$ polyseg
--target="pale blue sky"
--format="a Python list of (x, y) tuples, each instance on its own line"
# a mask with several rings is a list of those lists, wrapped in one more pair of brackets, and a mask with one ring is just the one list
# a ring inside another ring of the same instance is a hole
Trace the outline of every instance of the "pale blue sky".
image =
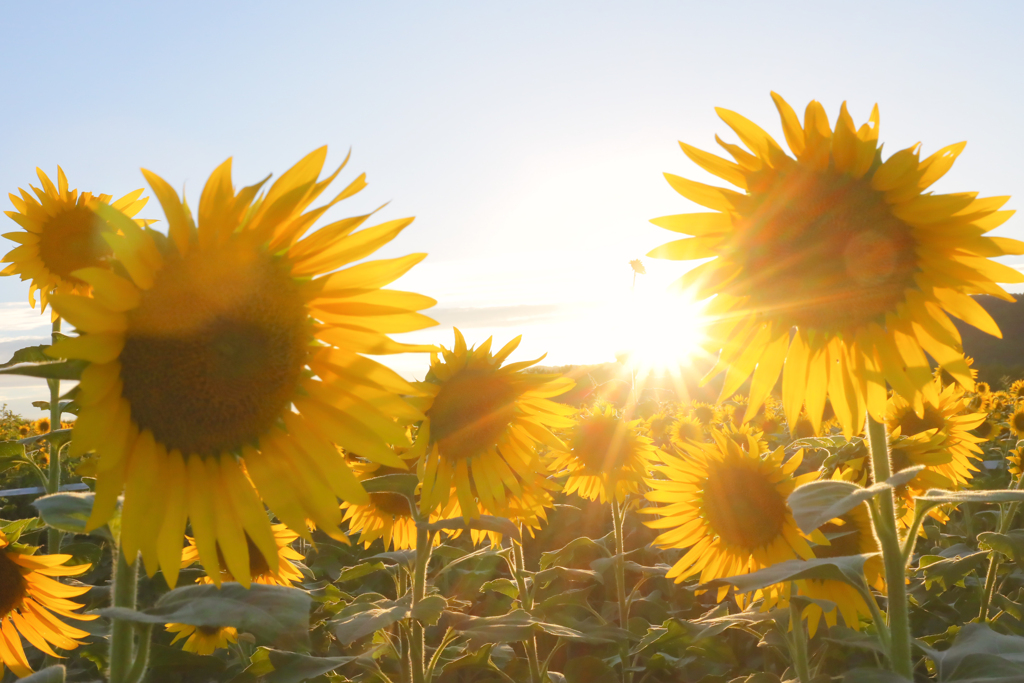
[[(418, 216), (414, 224), (380, 256), (428, 250), (430, 257), (398, 285), (438, 298), (435, 318), (464, 328), (471, 340), (525, 334), (521, 357), (549, 351), (555, 363), (611, 360), (620, 326), (601, 310), (606, 300), (629, 305), (629, 261), (671, 238), (646, 220), (691, 209), (662, 179), (662, 171), (704, 178), (676, 146), (679, 139), (711, 150), (715, 132), (729, 138), (713, 107), (736, 109), (782, 138), (768, 91), (777, 89), (800, 112), (810, 98), (820, 99), (833, 118), (845, 98), (859, 123), (878, 101), (887, 154), (921, 140), (926, 153), (964, 138), (970, 143), (939, 190), (1019, 195), (1024, 189), (1024, 134), (1021, 127), (1024, 2), (707, 3), (661, 2), (588, 2), (441, 3), (330, 2), (20, 3), (7, 5), (0, 22), (4, 93), (0, 114), (0, 188), (6, 193), (33, 181), (36, 165), (51, 173), (61, 163), (74, 187), (117, 194), (144, 186), (138, 168), (145, 165), (196, 198), (211, 169), (233, 155), (236, 184), (280, 173), (315, 146), (329, 144), (332, 164), (354, 149), (346, 180), (365, 170), (371, 186), (335, 214), (352, 214), (391, 201), (380, 217)], [(42, 329), (23, 309), (27, 285), (6, 277), (0, 283), (0, 356)], [(0, 399), (29, 415), (36, 388), (21, 380), (0, 381)], [(638, 295), (655, 291), (683, 271), (680, 264), (645, 261), (652, 274), (637, 283)], [(407, 374), (422, 375), (426, 359), (413, 356), (399, 363)], [(999, 234), (1024, 238), (1021, 220), (1015, 217)], [(435, 328), (421, 338), (450, 341), (450, 328)]]

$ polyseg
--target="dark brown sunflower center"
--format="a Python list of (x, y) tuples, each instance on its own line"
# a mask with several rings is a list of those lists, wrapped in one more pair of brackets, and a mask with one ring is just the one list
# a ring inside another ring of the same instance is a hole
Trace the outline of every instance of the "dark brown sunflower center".
[(691, 440), (698, 441), (703, 440), (703, 432), (700, 426), (693, 422), (681, 420), (675, 424), (674, 431), (676, 438), (681, 441)]
[(220, 634), (221, 628), (213, 626), (198, 626), (197, 631), (203, 636), (208, 638), (212, 638), (216, 637)]
[(713, 407), (705, 405), (695, 407), (692, 414), (694, 418), (704, 425), (710, 425), (714, 419), (715, 411)]
[(903, 299), (917, 269), (916, 244), (910, 227), (892, 215), (882, 193), (872, 190), (868, 181), (829, 171), (821, 174), (794, 163), (787, 169), (765, 171), (751, 179), (750, 203), (745, 207), (725, 258), (740, 268), (740, 276), (729, 288), (731, 294), (749, 297), (749, 306), (779, 320), (783, 325), (832, 332), (856, 328), (892, 312)]
[(1011, 422), (1011, 426), (1013, 427), (1014, 433), (1019, 434), (1024, 432), (1024, 412), (1016, 412), (1012, 415)]
[(515, 417), (517, 392), (511, 382), (488, 369), (464, 369), (444, 382), (431, 407), (426, 414), (430, 421), (431, 439), (438, 444), (443, 457), (456, 460), (469, 458), (482, 453), (494, 446)]
[(0, 549), (0, 620), (13, 610), (20, 607), (27, 591), (27, 584), (17, 564), (10, 559), (4, 551)]
[(617, 474), (628, 462), (633, 451), (633, 443), (626, 424), (612, 416), (594, 416), (579, 423), (576, 428), (572, 444), (573, 452), (584, 465), (587, 470), (593, 473)]
[(773, 483), (753, 465), (735, 461), (710, 464), (703, 494), (702, 508), (704, 516), (713, 532), (717, 533), (725, 543), (742, 548), (752, 549), (764, 546), (781, 537), (786, 520), (787, 509), (786, 502)]
[(814, 437), (816, 434), (813, 425), (810, 420), (804, 417), (802, 417), (797, 419), (794, 429), (794, 436), (799, 439), (810, 438)]
[(77, 205), (48, 219), (43, 226), (38, 245), (40, 259), (50, 271), (71, 282), (78, 283), (83, 282), (71, 276), (72, 272), (82, 268), (101, 265), (112, 255), (112, 250), (102, 237), (102, 232), (105, 227), (104, 222), (89, 208)]
[(131, 406), (132, 419), (142, 428), (150, 428), (158, 442), (183, 453), (207, 455), (232, 450), (253, 442), (282, 414), (294, 396), (307, 358), (311, 334), (304, 302), (293, 280), (281, 265), (265, 254), (246, 255), (215, 252), (168, 259), (152, 288), (144, 292), (140, 307), (128, 313), (129, 326), (121, 355), (123, 394)]
[(913, 409), (908, 406), (903, 413), (899, 415), (895, 421), (895, 424), (891, 424), (890, 428), (900, 427), (902, 436), (912, 436), (933, 429), (942, 429), (945, 425), (945, 420), (941, 412), (932, 406), (925, 406), (923, 417), (919, 417), (914, 413)]
[(385, 515), (389, 515), (393, 517), (411, 517), (412, 515), (408, 500), (406, 497), (400, 494), (388, 492), (371, 492), (369, 495), (371, 503), (375, 508)]
[[(250, 577), (254, 579), (271, 576), (272, 574), (269, 564), (263, 554), (246, 533), (245, 535), (249, 559), (249, 565)], [(216, 545), (218, 560), (222, 569), (226, 570), (228, 566), (219, 544)]]

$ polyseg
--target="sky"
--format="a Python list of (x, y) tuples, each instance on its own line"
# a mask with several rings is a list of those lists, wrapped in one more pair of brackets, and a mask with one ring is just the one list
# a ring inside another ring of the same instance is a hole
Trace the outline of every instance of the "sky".
[[(693, 309), (659, 305), (663, 315), (646, 315), (665, 288), (689, 266), (644, 258), (646, 253), (673, 236), (647, 222), (657, 216), (698, 210), (667, 186), (663, 171), (709, 182), (709, 177), (682, 154), (677, 139), (711, 151), (715, 134), (736, 141), (714, 107), (737, 110), (783, 140), (770, 91), (778, 91), (799, 111), (816, 98), (834, 119), (844, 99), (858, 125), (878, 102), (886, 154), (921, 141), (924, 154), (965, 139), (969, 146), (935, 190), (1019, 195), (1024, 187), (1024, 129), (1018, 124), (1024, 104), (1024, 42), (1019, 39), (1024, 3), (898, 2), (660, 2), (588, 2), (333, 2), (19, 3), (6, 7), (0, 22), (5, 95), (0, 111), (0, 186), (6, 193), (34, 182), (37, 165), (53, 176), (61, 164), (74, 188), (117, 195), (145, 186), (139, 167), (149, 168), (195, 199), (212, 169), (232, 156), (236, 187), (279, 174), (316, 147), (329, 145), (329, 167), (353, 152), (338, 188), (365, 170), (370, 186), (328, 213), (326, 221), (381, 208), (379, 220), (416, 215), (415, 223), (374, 257), (426, 252), (430, 256), (394, 286), (435, 297), (437, 327), (409, 335), (409, 341), (451, 344), (453, 324), (473, 343), (525, 335), (514, 360), (549, 354), (544, 364), (604, 362), (641, 337), (685, 338), (694, 324)], [(43, 341), (49, 322), (27, 307), (27, 283), (0, 277), (0, 363), (19, 347)], [(31, 418), (41, 415), (30, 403), (45, 398), (45, 387), (31, 380), (0, 376), (0, 402)], [(430, 360), (421, 353), (389, 359), (408, 377), (422, 377)], [(1017, 216), (994, 234), (1024, 239), (1024, 224)], [(648, 272), (633, 285), (629, 259), (642, 258)], [(163, 218), (155, 201), (141, 215)], [(15, 245), (0, 238), (0, 255)]]

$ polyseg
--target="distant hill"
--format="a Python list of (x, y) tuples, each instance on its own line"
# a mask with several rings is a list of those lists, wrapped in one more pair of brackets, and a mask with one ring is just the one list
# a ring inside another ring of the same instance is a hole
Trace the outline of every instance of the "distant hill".
[(1002, 332), (1002, 339), (994, 337), (954, 318), (954, 322), (961, 333), (965, 354), (975, 359), (974, 367), (979, 369), (979, 379), (999, 387), (1004, 377), (1012, 380), (1024, 378), (1024, 297), (1020, 297), (1017, 302), (1008, 302), (989, 296), (977, 296), (976, 299), (994, 319)]

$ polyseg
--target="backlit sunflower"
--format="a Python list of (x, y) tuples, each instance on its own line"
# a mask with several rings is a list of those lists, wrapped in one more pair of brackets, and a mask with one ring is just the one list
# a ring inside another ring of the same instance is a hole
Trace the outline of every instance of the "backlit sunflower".
[(36, 433), (41, 434), (48, 433), (50, 430), (50, 422), (49, 418), (44, 417), (37, 420), (32, 424), (33, 428)]
[(670, 442), (677, 447), (681, 448), (690, 441), (694, 441), (701, 442), (705, 440), (705, 436), (704, 429), (701, 423), (694, 418), (685, 416), (679, 418), (671, 424), (668, 434)]
[(612, 406), (603, 406), (598, 409), (580, 414), (569, 436), (569, 450), (556, 453), (552, 461), (552, 469), (568, 475), (564, 488), (566, 494), (574, 493), (587, 500), (598, 500), (603, 504), (613, 500), (622, 503), (629, 493), (639, 493), (655, 462), (660, 461), (659, 452), (649, 438), (639, 433), (640, 420), (627, 421), (621, 418)]
[(90, 586), (76, 587), (63, 584), (51, 577), (77, 576), (87, 572), (91, 565), (64, 566), (72, 555), (34, 555), (29, 548), (14, 545), (0, 530), (0, 678), (6, 665), (18, 678), (32, 673), (21, 642), (22, 637), (45, 654), (55, 657), (60, 657), (52, 647), (68, 650), (75, 649), (80, 643), (77, 639), (88, 637), (88, 633), (65, 623), (61, 618), (85, 621), (96, 619), (97, 615), (83, 615), (75, 613), (82, 605), (69, 600), (87, 592)]
[(237, 642), (237, 629), (233, 627), (214, 627), (202, 626), (198, 627), (184, 624), (167, 624), (165, 630), (177, 634), (171, 642), (173, 644), (186, 637), (188, 638), (182, 646), (182, 650), (202, 655), (211, 655), (218, 649), (227, 649), (229, 645)]
[[(785, 462), (782, 447), (764, 457), (744, 450), (718, 430), (712, 432), (713, 443), (704, 444), (690, 443), (682, 447), (687, 458), (666, 455), (664, 464), (654, 468), (662, 477), (648, 479), (647, 499), (659, 506), (646, 508), (641, 511), (662, 518), (645, 523), (652, 528), (666, 530), (653, 541), (658, 548), (690, 549), (666, 575), (678, 582), (699, 573), (701, 582), (753, 572), (777, 563), (798, 558), (809, 559), (814, 556), (805, 536), (799, 531), (787, 502), (788, 496), (796, 487), (818, 477), (816, 472), (793, 477), (802, 460), (802, 450)], [(765, 591), (766, 604), (773, 604), (785, 595), (789, 587), (774, 587)], [(818, 531), (808, 537), (821, 544), (829, 543)], [(718, 601), (722, 600), (729, 591), (724, 587), (719, 590)], [(737, 596), (742, 605), (746, 598)]]
[(1024, 379), (1013, 382), (1010, 387), (1009, 392), (1011, 397), (1017, 400), (1024, 398)]
[(674, 414), (668, 410), (663, 410), (649, 417), (644, 423), (643, 427), (647, 436), (649, 436), (656, 445), (661, 445), (667, 443), (670, 439), (670, 430), (676, 418)]
[[(40, 168), (35, 169), (43, 188), (30, 186), (35, 196), (19, 188), (20, 196), (8, 195), (16, 210), (4, 212), (25, 230), (2, 235), (20, 245), (0, 259), (0, 263), (11, 263), (0, 271), (0, 275), (20, 275), (21, 280), (31, 280), (29, 303), (35, 307), (35, 291), (39, 291), (41, 307), (45, 311), (51, 293), (89, 293), (90, 285), (73, 273), (83, 268), (109, 268), (112, 249), (105, 236), (112, 232), (108, 224), (93, 211), (97, 205), (110, 203), (111, 196), (68, 189), (68, 182), (62, 169), (58, 166), (57, 187)], [(140, 198), (143, 190), (139, 189), (117, 200), (111, 205), (128, 216), (134, 216), (146, 205), (148, 198)]]
[[(807, 580), (800, 583), (800, 593), (809, 597), (830, 601), (836, 604), (836, 608), (825, 614), (819, 605), (813, 603), (806, 607), (802, 615), (808, 621), (809, 635), (813, 638), (823, 615), (828, 627), (835, 626), (840, 614), (847, 627), (859, 630), (860, 618), (871, 619), (871, 611), (861, 595), (852, 586), (840, 581)], [(816, 558), (831, 558), (851, 555), (879, 553), (880, 549), (874, 535), (867, 504), (861, 504), (849, 512), (822, 526), (820, 530), (829, 540), (829, 545), (815, 545), (812, 549)], [(882, 558), (876, 555), (865, 562), (864, 571), (867, 583), (883, 593), (885, 587)]]
[[(417, 532), (416, 525), (409, 499), (398, 492), (369, 492), (369, 501), (364, 504), (342, 502), (343, 521), (348, 523), (348, 534), (359, 536), (359, 540), (367, 549), (375, 540), (382, 540), (385, 550), (405, 550), (415, 548)], [(367, 461), (350, 459), (349, 462), (360, 481), (374, 477), (402, 473), (406, 470), (387, 467)]]
[(523, 372), (541, 359), (502, 365), (519, 344), (521, 337), (514, 339), (497, 352), (492, 354), (490, 338), (478, 347), (468, 348), (461, 332), (455, 328), (455, 347), (432, 353), (431, 369), (417, 388), (433, 397), (422, 401), (425, 418), (417, 433), (415, 450), (423, 452), (418, 469), (422, 484), (420, 507), (424, 515), (446, 508), (454, 494), (466, 519), (484, 514), (508, 517), (513, 503), (542, 515), (545, 502), (551, 500), (548, 490), (555, 486), (545, 478), (548, 471), (536, 448), (541, 444), (558, 452), (566, 447), (549, 429), (571, 427), (573, 408), (548, 400), (571, 389), (575, 382), (559, 375)]
[(95, 266), (74, 272), (93, 287), (93, 297), (56, 295), (53, 307), (83, 334), (50, 346), (51, 356), (90, 361), (81, 378), (71, 456), (96, 451), (96, 498), (88, 529), (107, 521), (123, 489), (122, 542), (129, 558), (141, 550), (149, 574), (161, 567), (170, 586), (176, 582), (185, 523), (190, 522), (203, 565), (217, 583), (223, 567), (243, 585), (249, 583), (249, 547), (256, 546), (264, 557), (274, 557), (278, 549), (260, 497), (289, 528), (308, 535), (307, 518), (329, 532), (341, 523), (338, 498), (363, 503), (368, 498), (335, 445), (388, 465), (403, 467), (389, 444), (409, 446), (404, 424), (423, 416), (398, 395), (418, 395), (417, 389), (384, 366), (361, 355), (430, 350), (392, 342), (386, 334), (421, 329), (435, 322), (416, 312), (435, 303), (417, 294), (382, 289), (424, 258), (423, 254), (341, 268), (369, 255), (399, 234), (413, 219), (396, 220), (356, 231), (370, 216), (344, 219), (310, 231), (324, 210), (366, 186), (362, 175), (323, 207), (305, 211), (340, 172), (318, 181), (327, 152), (323, 147), (304, 158), (261, 195), (262, 182), (235, 192), (229, 160), (215, 170), (201, 194), (196, 221), (169, 184), (151, 172), (143, 171), (167, 215), (169, 237), (140, 227), (116, 210), (101, 204), (96, 211), (123, 234), (106, 237), (125, 276)]
[[(299, 534), (291, 530), (283, 524), (273, 524), (272, 529), (277, 551), (271, 564), (263, 554), (248, 538), (249, 575), (253, 583), (270, 585), (291, 586), (302, 581), (302, 572), (295, 562), (300, 562), (305, 558), (292, 547), (292, 543), (299, 538)], [(200, 553), (193, 538), (185, 536), (189, 544), (182, 550), (181, 561), (181, 569), (200, 561)], [(237, 579), (226, 568), (227, 564), (218, 548), (218, 557), (221, 568), (220, 581), (236, 581)], [(208, 575), (199, 579), (199, 583), (217, 583)]]
[(693, 401), (689, 409), (689, 416), (696, 420), (703, 426), (708, 427), (720, 423), (724, 418), (722, 410), (717, 406), (702, 402)]
[(1024, 447), (1018, 447), (1009, 451), (1007, 455), (1008, 465), (1008, 471), (1014, 479), (1019, 478), (1024, 470), (1022, 467), (1022, 456), (1024, 456)]
[(1018, 439), (1024, 437), (1024, 405), (1020, 405), (1009, 417), (1008, 422), (1010, 430)]
[(711, 259), (687, 272), (677, 284), (707, 302), (706, 350), (720, 354), (706, 380), (728, 369), (720, 395), (730, 396), (752, 375), (747, 415), (751, 417), (782, 375), (782, 391), (788, 422), (793, 426), (803, 405), (817, 431), (827, 395), (848, 438), (863, 426), (866, 413), (884, 421), (887, 383), (922, 412), (924, 398), (935, 398), (927, 352), (966, 388), (974, 384), (961, 352), (960, 336), (947, 313), (999, 337), (995, 321), (969, 294), (988, 294), (1013, 301), (996, 282), (1024, 283), (1024, 274), (989, 257), (1024, 253), (1024, 242), (984, 235), (1008, 219), (1012, 211), (997, 211), (1009, 198), (978, 198), (976, 193), (937, 195), (924, 191), (947, 172), (965, 144), (953, 144), (920, 161), (918, 145), (896, 153), (883, 162), (878, 144), (878, 107), (865, 125), (856, 128), (844, 102), (833, 132), (821, 103), (810, 102), (802, 125), (791, 107), (773, 92), (792, 157), (764, 130), (733, 111), (717, 110), (750, 151), (718, 140), (736, 161), (723, 159), (681, 143), (684, 153), (700, 167), (741, 188), (738, 192), (667, 175), (670, 185), (684, 197), (713, 211), (656, 218), (652, 223), (692, 238), (668, 242), (648, 255), (676, 260)]

